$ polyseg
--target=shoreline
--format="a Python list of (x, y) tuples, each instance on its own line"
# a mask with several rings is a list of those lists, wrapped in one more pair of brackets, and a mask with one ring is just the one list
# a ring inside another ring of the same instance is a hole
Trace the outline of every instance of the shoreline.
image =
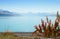
[[(7, 32), (9, 37), (9, 35), (11, 35), (16, 36), (22, 39), (60, 39), (60, 36), (55, 38), (50, 38), (39, 36), (41, 37), (36, 38), (36, 36), (32, 35), (32, 32)], [(0, 35), (4, 34), (6, 32), (0, 32)]]

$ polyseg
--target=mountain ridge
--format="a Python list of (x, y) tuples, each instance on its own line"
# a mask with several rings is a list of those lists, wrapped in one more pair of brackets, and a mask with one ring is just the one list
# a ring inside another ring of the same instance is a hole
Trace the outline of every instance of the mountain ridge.
[(21, 13), (19, 14), (15, 12), (11, 12), (6, 10), (1, 10), (0, 8), (0, 16), (56, 16), (56, 14), (44, 13), (39, 13), (41, 12), (35, 13), (30, 12), (28, 13)]

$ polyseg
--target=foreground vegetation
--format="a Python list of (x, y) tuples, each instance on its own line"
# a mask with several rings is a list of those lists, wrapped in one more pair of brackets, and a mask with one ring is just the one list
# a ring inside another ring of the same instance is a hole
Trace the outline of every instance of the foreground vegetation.
[(0, 35), (0, 39), (20, 39), (20, 37), (17, 37), (19, 36), (12, 34), (14, 33), (9, 32), (5, 32)]
[(29, 36), (24, 36), (26, 37), (16, 35), (16, 33), (10, 32), (2, 32), (0, 35), (0, 39), (33, 39), (33, 38)]
[(36, 34), (36, 36), (40, 36), (47, 37), (53, 37), (60, 36), (60, 15), (58, 14), (58, 10), (57, 12), (57, 16), (53, 24), (51, 21), (51, 19), (50, 21), (46, 15), (46, 21), (45, 21), (41, 19), (41, 24), (37, 25), (35, 25), (35, 32), (34, 30), (33, 35)]

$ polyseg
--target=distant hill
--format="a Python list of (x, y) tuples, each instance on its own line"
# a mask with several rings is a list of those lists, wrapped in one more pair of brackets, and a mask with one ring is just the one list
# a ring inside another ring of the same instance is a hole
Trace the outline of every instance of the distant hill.
[(0, 10), (0, 16), (21, 16), (21, 15), (16, 13), (4, 10)]
[(41, 12), (35, 13), (30, 12), (28, 13), (21, 13), (19, 14), (15, 12), (5, 11), (7, 10), (1, 10), (0, 8), (0, 16), (56, 16), (56, 14), (44, 13), (39, 13)]

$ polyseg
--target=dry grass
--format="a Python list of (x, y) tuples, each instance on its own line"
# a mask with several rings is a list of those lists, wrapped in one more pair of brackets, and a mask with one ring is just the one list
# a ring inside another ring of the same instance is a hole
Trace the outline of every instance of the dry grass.
[[(0, 35), (0, 39), (53, 39), (53, 38), (44, 38), (44, 37), (36, 38), (35, 36), (18, 36), (15, 33), (12, 33), (12, 32), (5, 32)], [(60, 39), (59, 37), (58, 39)], [(55, 39), (55, 38), (54, 39)]]
[(5, 32), (0, 35), (0, 39), (19, 39), (19, 37), (18, 36), (13, 34), (14, 33), (9, 32)]
[(34, 39), (30, 37), (18, 36), (11, 32), (4, 32), (0, 35), (0, 39)]

